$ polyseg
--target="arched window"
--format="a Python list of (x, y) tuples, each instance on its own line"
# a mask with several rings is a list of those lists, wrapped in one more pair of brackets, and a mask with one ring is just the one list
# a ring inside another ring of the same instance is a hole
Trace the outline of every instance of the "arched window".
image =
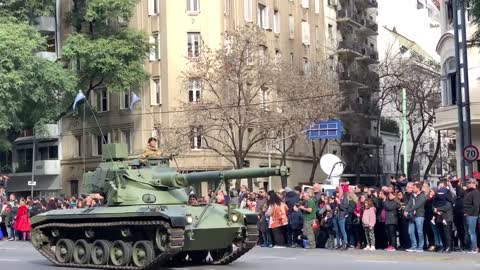
[(456, 76), (456, 67), (455, 58), (452, 57), (446, 60), (443, 67), (444, 81), (443, 79), (442, 100), (443, 106), (455, 105), (457, 101), (457, 97)]

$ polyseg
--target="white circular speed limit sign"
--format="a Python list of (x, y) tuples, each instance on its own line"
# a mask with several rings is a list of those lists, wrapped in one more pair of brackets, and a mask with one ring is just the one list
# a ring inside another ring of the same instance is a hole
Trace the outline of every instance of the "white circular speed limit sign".
[(470, 162), (476, 161), (479, 157), (479, 152), (478, 148), (473, 145), (469, 145), (463, 148), (463, 157), (465, 161)]

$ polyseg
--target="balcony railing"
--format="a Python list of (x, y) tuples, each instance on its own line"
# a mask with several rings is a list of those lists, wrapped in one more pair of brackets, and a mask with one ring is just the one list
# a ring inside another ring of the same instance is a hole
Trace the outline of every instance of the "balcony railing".
[(351, 40), (343, 40), (339, 42), (339, 44), (338, 48), (341, 50), (349, 50), (355, 52), (359, 54), (362, 54), (361, 47), (359, 46), (357, 41)]
[[(60, 160), (37, 160), (39, 161), (35, 161), (35, 175), (59, 175), (60, 173)], [(19, 161), (15, 169), (15, 173), (31, 173), (32, 171), (32, 161)]]
[(362, 18), (360, 15), (356, 14), (352, 11), (348, 9), (344, 9), (342, 10), (338, 10), (337, 13), (337, 20), (344, 21), (350, 21), (361, 25), (362, 23)]

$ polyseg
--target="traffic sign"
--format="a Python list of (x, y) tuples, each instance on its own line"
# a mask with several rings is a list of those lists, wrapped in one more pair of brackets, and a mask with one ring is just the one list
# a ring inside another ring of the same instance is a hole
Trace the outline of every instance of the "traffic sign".
[(465, 146), (463, 150), (463, 157), (465, 161), (470, 162), (476, 161), (479, 157), (479, 151), (477, 147), (473, 145), (467, 145), (469, 146)]
[(28, 186), (36, 186), (36, 181), (28, 181)]
[(310, 124), (307, 130), (307, 140), (332, 139), (341, 139), (342, 135), (342, 120), (330, 120), (328, 121), (321, 121), (314, 123)]

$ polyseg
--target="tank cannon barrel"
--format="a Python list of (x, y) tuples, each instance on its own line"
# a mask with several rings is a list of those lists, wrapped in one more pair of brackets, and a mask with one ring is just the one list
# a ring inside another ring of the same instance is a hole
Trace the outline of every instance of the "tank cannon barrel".
[(171, 173), (162, 173), (152, 176), (154, 177), (153, 184), (157, 186), (165, 186), (177, 188), (186, 187), (195, 183), (212, 181), (237, 179), (276, 176), (288, 176), (289, 172), (288, 168), (284, 166), (277, 166), (279, 167), (251, 168), (239, 169), (224, 171), (216, 171), (196, 172), (185, 174), (181, 174), (173, 172)]

